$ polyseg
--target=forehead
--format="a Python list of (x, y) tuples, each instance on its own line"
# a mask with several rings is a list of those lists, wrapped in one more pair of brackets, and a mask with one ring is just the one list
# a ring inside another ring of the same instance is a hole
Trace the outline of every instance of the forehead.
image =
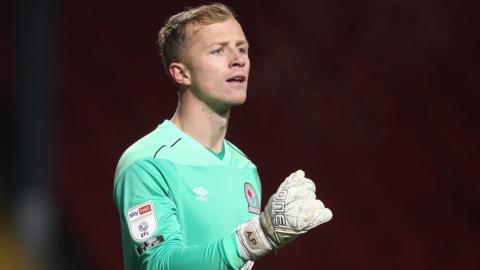
[(200, 24), (191, 25), (187, 30), (188, 39), (189, 47), (200, 46), (207, 46), (212, 43), (223, 42), (228, 42), (232, 41), (236, 42), (241, 41), (246, 41), (246, 39), (242, 28), (236, 19), (230, 18), (222, 22), (218, 22), (206, 25)]

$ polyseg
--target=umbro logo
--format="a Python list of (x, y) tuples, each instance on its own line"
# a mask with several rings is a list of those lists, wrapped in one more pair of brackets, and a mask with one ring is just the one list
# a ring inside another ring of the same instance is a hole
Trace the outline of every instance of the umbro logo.
[(194, 194), (195, 192), (198, 196), (197, 195), (196, 200), (201, 201), (208, 201), (208, 197), (205, 196), (207, 196), (209, 192), (204, 188), (200, 186), (199, 186), (193, 189)]

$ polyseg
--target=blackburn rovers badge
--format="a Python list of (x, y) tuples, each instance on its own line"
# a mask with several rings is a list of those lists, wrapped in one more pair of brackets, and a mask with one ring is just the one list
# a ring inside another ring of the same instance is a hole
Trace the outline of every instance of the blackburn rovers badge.
[(248, 205), (248, 212), (256, 214), (260, 214), (260, 200), (254, 188), (249, 182), (245, 183), (244, 188), (246, 198)]

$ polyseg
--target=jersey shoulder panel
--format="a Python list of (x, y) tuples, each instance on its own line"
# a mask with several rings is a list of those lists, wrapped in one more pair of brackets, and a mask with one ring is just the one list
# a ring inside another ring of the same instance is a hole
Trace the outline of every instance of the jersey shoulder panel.
[(227, 140), (225, 140), (225, 147), (228, 148), (231, 156), (231, 162), (234, 166), (239, 167), (251, 167), (256, 168), (255, 164), (248, 158), (246, 154), (242, 151), (235, 145), (231, 142)]
[(152, 158), (156, 158), (159, 154), (165, 148), (169, 148), (177, 143), (180, 139), (178, 135), (172, 130), (170, 126), (165, 124), (165, 122), (160, 125), (154, 130), (137, 141), (125, 150), (118, 162), (117, 167), (115, 173), (115, 180), (128, 166), (136, 161), (141, 160)]
[(191, 165), (200, 166), (217, 165), (221, 163), (212, 154), (196, 141), (175, 126), (172, 122), (166, 120), (160, 125), (156, 129), (139, 140), (132, 145), (124, 152), (119, 161), (115, 173), (115, 179), (131, 164), (136, 161), (152, 158), (159, 160), (166, 160), (179, 165)]

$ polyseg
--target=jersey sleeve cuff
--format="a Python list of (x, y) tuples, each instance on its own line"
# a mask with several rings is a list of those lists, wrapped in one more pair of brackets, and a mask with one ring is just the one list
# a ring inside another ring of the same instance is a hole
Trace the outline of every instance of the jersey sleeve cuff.
[(233, 269), (240, 269), (245, 263), (246, 262), (241, 254), (241, 251), (238, 245), (239, 245), (237, 237), (236, 232), (233, 232), (230, 236), (225, 239), (224, 244), (225, 252), (226, 252), (225, 256), (229, 264), (235, 268)]

